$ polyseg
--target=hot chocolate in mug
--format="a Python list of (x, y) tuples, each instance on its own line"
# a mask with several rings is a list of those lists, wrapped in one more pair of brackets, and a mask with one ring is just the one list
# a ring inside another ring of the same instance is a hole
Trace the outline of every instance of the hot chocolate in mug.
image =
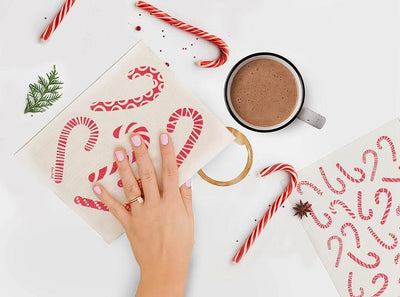
[(272, 132), (283, 128), (287, 126), (297, 118), (319, 129), (323, 127), (326, 121), (325, 117), (303, 106), (305, 99), (305, 88), (303, 79), (297, 68), (287, 59), (275, 53), (262, 52), (250, 55), (242, 59), (233, 67), (228, 76), (225, 85), (225, 102), (230, 113), (237, 122), (243, 126), (251, 130), (261, 132)]

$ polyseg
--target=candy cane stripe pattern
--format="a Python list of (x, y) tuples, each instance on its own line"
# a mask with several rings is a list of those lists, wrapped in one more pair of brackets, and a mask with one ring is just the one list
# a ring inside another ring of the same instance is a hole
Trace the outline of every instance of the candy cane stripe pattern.
[(363, 267), (369, 269), (373, 269), (379, 266), (380, 264), (380, 257), (376, 254), (372, 252), (368, 252), (368, 256), (372, 257), (375, 259), (375, 263), (371, 264), (369, 264), (363, 261), (358, 258), (353, 254), (350, 252), (347, 253), (347, 254), (349, 258), (353, 260), (354, 262)]
[(326, 229), (330, 227), (332, 223), (332, 218), (328, 215), (330, 214), (324, 213), (325, 218), (329, 221), (325, 224), (321, 223), (321, 222), (316, 216), (311, 206), (310, 208), (310, 215), (318, 227), (322, 229)]
[(355, 295), (353, 292), (352, 286), (353, 272), (349, 272), (348, 279), (348, 292), (350, 297), (363, 297), (364, 295), (364, 290), (361, 286), (359, 289), (360, 293), (360, 295)]
[(192, 119), (193, 123), (192, 130), (186, 142), (182, 148), (177, 155), (176, 160), (178, 168), (182, 165), (183, 162), (191, 152), (201, 133), (203, 128), (203, 118), (201, 114), (197, 111), (192, 108), (182, 108), (175, 111), (170, 117), (168, 121), (167, 127), (166, 129), (168, 133), (173, 133), (175, 130), (177, 124), (182, 117), (188, 117)]
[(336, 166), (343, 175), (349, 180), (354, 183), (360, 183), (364, 181), (365, 177), (366, 176), (364, 171), (362, 169), (355, 167), (354, 170), (355, 171), (360, 173), (361, 175), (362, 176), (358, 179), (357, 179), (353, 177), (338, 163), (337, 162)]
[(102, 112), (117, 111), (131, 109), (143, 106), (153, 101), (159, 97), (164, 88), (164, 81), (163, 77), (159, 71), (153, 67), (147, 66), (141, 66), (131, 70), (128, 74), (128, 79), (133, 80), (142, 77), (146, 77), (152, 79), (152, 89), (145, 94), (137, 97), (125, 100), (109, 101), (105, 101), (93, 102), (89, 108), (93, 111)]
[(79, 205), (90, 208), (105, 211), (109, 211), (109, 209), (105, 206), (103, 202), (97, 200), (93, 200), (88, 198), (84, 198), (80, 196), (76, 196), (74, 199), (74, 202)]
[(40, 39), (44, 41), (48, 39), (50, 36), (56, 29), (75, 2), (75, 0), (67, 0), (62, 7), (56, 16), (45, 30), (40, 37)]
[(382, 180), (384, 182), (389, 182), (396, 183), (400, 182), (400, 178), (395, 178), (383, 177)]
[(377, 242), (380, 245), (384, 248), (388, 250), (392, 250), (396, 248), (398, 244), (398, 240), (394, 233), (389, 233), (389, 235), (393, 240), (393, 244), (391, 245), (389, 245), (383, 242), (370, 226), (368, 226), (368, 230), (373, 237)]
[(340, 195), (344, 193), (346, 189), (346, 186), (344, 182), (340, 178), (336, 178), (336, 180), (340, 183), (342, 188), (341, 190), (337, 190), (334, 188), (332, 186), (328, 180), (326, 176), (326, 174), (323, 168), (321, 167), (319, 167), (319, 170), (322, 177), (325, 183), (330, 190), (334, 193), (338, 195)]
[(310, 187), (313, 191), (314, 191), (320, 196), (324, 195), (323, 194), (322, 190), (320, 189), (312, 183), (308, 181), (300, 181), (297, 185), (296, 189), (297, 191), (300, 195), (303, 195), (302, 185)]
[(336, 209), (333, 207), (336, 205), (340, 205), (349, 215), (352, 219), (355, 219), (356, 217), (352, 210), (342, 201), (340, 200), (335, 200), (330, 203), (330, 207), (329, 207), (332, 213), (335, 214), (337, 213)]
[(334, 235), (330, 237), (329, 238), (327, 242), (327, 246), (330, 251), (332, 249), (332, 245), (331, 244), (332, 240), (334, 240), (338, 241), (338, 251), (336, 260), (335, 265), (336, 268), (338, 268), (340, 263), (341, 258), (343, 250), (343, 244), (342, 240), (339, 236), (335, 235)]
[(67, 122), (61, 132), (58, 141), (56, 153), (55, 169), (54, 176), (54, 181), (57, 183), (61, 183), (63, 179), (64, 168), (65, 156), (66, 147), (69, 135), (74, 128), (79, 125), (84, 125), (89, 129), (90, 133), (89, 138), (86, 143), (84, 149), (87, 151), (91, 151), (96, 143), (98, 138), (99, 132), (97, 124), (94, 121), (87, 117), (75, 117)]
[(362, 160), (365, 165), (367, 161), (366, 157), (368, 154), (372, 154), (374, 159), (374, 161), (373, 168), (371, 172), (370, 181), (374, 181), (375, 176), (377, 168), (378, 162), (378, 156), (376, 151), (369, 149), (365, 151), (364, 152), (362, 156)]
[(229, 54), (229, 49), (226, 43), (221, 39), (216, 36), (178, 20), (157, 8), (143, 1), (137, 1), (136, 6), (150, 13), (154, 16), (181, 30), (189, 32), (214, 44), (220, 49), (220, 56), (218, 59), (210, 61), (199, 61), (195, 63), (198, 65), (207, 68), (211, 68), (218, 67), (222, 65), (227, 61)]
[(360, 238), (359, 233), (355, 226), (352, 223), (348, 222), (344, 224), (343, 224), (341, 228), (341, 233), (344, 237), (345, 236), (347, 235), (345, 231), (345, 230), (348, 226), (353, 231), (356, 242), (357, 249), (361, 247), (360, 242)]
[(379, 278), (383, 278), (384, 282), (382, 287), (371, 297), (378, 297), (382, 295), (384, 293), (388, 286), (389, 282), (388, 276), (382, 273), (378, 273), (380, 274), (375, 275), (373, 279), (372, 280), (372, 284), (376, 284), (376, 283)]
[(284, 192), (278, 197), (267, 211), (264, 216), (250, 235), (247, 239), (244, 245), (241, 247), (233, 258), (232, 261), (236, 263), (239, 263), (241, 259), (247, 252), (261, 232), (277, 210), (278, 210), (296, 187), (298, 180), (298, 176), (294, 168), (291, 165), (279, 163), (268, 167), (260, 171), (259, 176), (264, 177), (274, 172), (283, 170), (288, 173), (290, 177), (290, 181)]
[(376, 204), (380, 204), (380, 195), (381, 193), (385, 193), (387, 197), (387, 203), (385, 211), (381, 220), (381, 225), (384, 225), (386, 222), (388, 215), (389, 215), (392, 203), (392, 195), (390, 191), (388, 189), (384, 188), (379, 188), (375, 194), (375, 202)]
[(377, 141), (377, 145), (378, 149), (382, 150), (383, 148), (381, 144), (382, 141), (384, 140), (389, 144), (392, 156), (393, 163), (394, 162), (398, 161), (397, 160), (396, 152), (394, 144), (392, 140), (387, 136), (380, 136)]
[(371, 209), (368, 210), (368, 216), (366, 216), (363, 214), (362, 205), (362, 192), (360, 191), (358, 191), (357, 196), (357, 204), (358, 214), (361, 219), (365, 221), (368, 220), (370, 220), (373, 216), (373, 210)]

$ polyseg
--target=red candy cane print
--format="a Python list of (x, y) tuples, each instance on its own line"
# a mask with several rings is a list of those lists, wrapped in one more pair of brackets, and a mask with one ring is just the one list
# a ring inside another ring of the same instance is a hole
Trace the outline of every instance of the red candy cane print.
[(168, 121), (167, 127), (166, 129), (168, 133), (173, 133), (179, 120), (183, 117), (188, 117), (192, 119), (193, 123), (192, 130), (186, 142), (176, 157), (177, 166), (180, 167), (184, 161), (190, 153), (198, 139), (201, 133), (203, 126), (203, 118), (201, 114), (197, 111), (192, 108), (181, 108), (172, 113)]
[(394, 264), (396, 264), (396, 266), (399, 262), (400, 258), (400, 253), (399, 253), (395, 256), (394, 260)]
[(362, 205), (362, 192), (360, 191), (358, 191), (357, 196), (357, 205), (358, 213), (359, 217), (363, 220), (370, 220), (373, 216), (373, 210), (371, 209), (368, 210), (368, 216), (366, 216), (363, 214)]
[(364, 290), (361, 286), (359, 289), (360, 293), (360, 295), (355, 295), (353, 292), (352, 284), (353, 276), (353, 272), (349, 272), (348, 279), (348, 292), (350, 297), (363, 297), (364, 295)]
[[(113, 132), (113, 138), (119, 139), (122, 135), (126, 135), (130, 133), (137, 133), (141, 136), (147, 148), (150, 142), (150, 137), (149, 137), (147, 128), (143, 126), (138, 126), (136, 122), (132, 122), (125, 126), (123, 125), (118, 126)], [(96, 171), (89, 174), (88, 179), (91, 182), (96, 182), (101, 180), (107, 176), (112, 175), (117, 171), (118, 167), (116, 162), (114, 161), (111, 166), (105, 166)], [(136, 161), (136, 157), (132, 151), (132, 155), (129, 162), (133, 163)], [(129, 160), (129, 155), (128, 158)]]
[(388, 250), (392, 250), (396, 248), (398, 244), (398, 240), (396, 236), (392, 233), (389, 233), (389, 235), (393, 240), (393, 244), (391, 245), (389, 245), (382, 241), (379, 237), (374, 231), (372, 228), (373, 227), (368, 226), (368, 230), (373, 237), (377, 242), (380, 245), (384, 248)]
[(340, 263), (341, 258), (343, 250), (343, 244), (342, 240), (339, 236), (335, 235), (334, 235), (330, 237), (329, 238), (327, 242), (327, 246), (330, 251), (332, 249), (331, 242), (334, 240), (338, 241), (338, 251), (336, 260), (335, 265), (336, 268), (338, 268)]
[(387, 177), (383, 177), (382, 180), (384, 182), (389, 182), (396, 183), (400, 182), (400, 178), (393, 178)]
[(356, 217), (352, 210), (342, 201), (340, 200), (334, 200), (330, 203), (330, 207), (329, 207), (332, 213), (335, 214), (337, 213), (337, 210), (333, 207), (336, 205), (340, 205), (349, 215), (352, 219), (355, 219)]
[(398, 207), (397, 205), (396, 211), (396, 215), (399, 216), (400, 216), (400, 204)]
[(344, 193), (346, 189), (346, 186), (344, 182), (340, 178), (336, 178), (337, 181), (341, 184), (342, 188), (343, 189), (339, 190), (334, 189), (328, 180), (326, 176), (326, 174), (323, 168), (321, 167), (319, 167), (319, 170), (322, 177), (325, 183), (330, 190), (334, 193), (340, 195)]
[(373, 279), (372, 278), (372, 283), (375, 284), (379, 278), (383, 278), (384, 282), (382, 287), (371, 297), (378, 297), (382, 295), (387, 288), (389, 283), (389, 279), (388, 279), (387, 275), (383, 274), (384, 273), (380, 273), (376, 275), (375, 275)]
[(98, 200), (93, 200), (88, 198), (84, 198), (80, 196), (76, 196), (74, 199), (74, 202), (79, 205), (90, 208), (105, 211), (109, 211), (109, 210), (104, 204), (104, 203)]
[(353, 177), (338, 163), (337, 162), (336, 166), (343, 175), (349, 180), (354, 183), (360, 183), (364, 181), (366, 174), (365, 176), (365, 172), (361, 169), (357, 167), (354, 168), (354, 172), (355, 171), (361, 174), (360, 178), (357, 179)]
[(324, 195), (323, 194), (322, 190), (320, 189), (312, 183), (308, 181), (300, 181), (297, 185), (296, 189), (299, 194), (302, 195), (303, 195), (303, 191), (301, 187), (304, 185), (309, 187), (314, 191), (320, 196)]
[(378, 155), (376, 151), (374, 150), (369, 149), (365, 151), (364, 152), (362, 156), (362, 160), (365, 165), (367, 163), (367, 159), (366, 159), (368, 154), (372, 154), (373, 158), (374, 158), (374, 162), (373, 167), (371, 172), (370, 181), (374, 181), (375, 176), (377, 168), (378, 162)]
[(145, 94), (138, 97), (133, 98), (125, 100), (107, 101), (103, 101), (93, 102), (90, 107), (92, 111), (106, 112), (111, 111), (117, 111), (129, 109), (134, 109), (132, 108), (143, 106), (157, 99), (160, 94), (164, 88), (164, 81), (163, 77), (160, 72), (156, 69), (152, 67), (148, 66), (140, 66), (129, 72), (127, 77), (131, 80), (141, 77), (147, 77), (151, 79), (153, 83), (151, 90)]
[(326, 229), (330, 227), (332, 223), (332, 218), (328, 215), (330, 214), (324, 213), (325, 218), (329, 221), (325, 224), (321, 223), (321, 222), (316, 216), (311, 206), (310, 208), (310, 215), (318, 227), (322, 229)]
[(84, 147), (85, 151), (91, 151), (96, 143), (98, 138), (99, 132), (97, 124), (94, 121), (87, 117), (75, 117), (70, 120), (66, 123), (59, 136), (56, 153), (55, 170), (54, 175), (54, 179), (55, 183), (60, 183), (63, 181), (64, 167), (66, 152), (66, 147), (68, 140), (69, 135), (74, 128), (80, 125), (86, 126), (89, 130), (90, 134), (88, 139)]
[(380, 257), (376, 254), (372, 252), (368, 252), (368, 256), (372, 257), (375, 259), (375, 263), (371, 264), (369, 264), (363, 261), (356, 257), (353, 253), (349, 252), (347, 254), (349, 258), (359, 265), (367, 269), (373, 269), (379, 266), (380, 264)]
[(395, 147), (393, 141), (387, 136), (380, 136), (377, 141), (377, 145), (378, 149), (382, 150), (383, 148), (381, 144), (381, 143), (383, 140), (387, 141), (390, 147), (393, 162), (396, 162), (397, 160)]
[(340, 231), (341, 229), (341, 234), (346, 237), (347, 234), (346, 234), (345, 230), (348, 226), (353, 231), (356, 243), (357, 248), (360, 248), (360, 238), (359, 233), (355, 226), (352, 223), (348, 222), (342, 225)]
[(392, 195), (390, 191), (388, 189), (384, 188), (379, 188), (375, 194), (375, 202), (376, 204), (380, 204), (380, 202), (379, 198), (381, 193), (385, 193), (387, 197), (387, 203), (385, 211), (381, 220), (381, 225), (384, 225), (390, 212), (391, 207), (392, 203)]

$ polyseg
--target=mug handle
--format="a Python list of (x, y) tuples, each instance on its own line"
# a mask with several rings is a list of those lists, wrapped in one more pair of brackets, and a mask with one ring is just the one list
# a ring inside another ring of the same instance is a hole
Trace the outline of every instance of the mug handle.
[(314, 127), (318, 129), (321, 129), (324, 125), (326, 122), (326, 118), (323, 116), (305, 107), (303, 107), (297, 118)]

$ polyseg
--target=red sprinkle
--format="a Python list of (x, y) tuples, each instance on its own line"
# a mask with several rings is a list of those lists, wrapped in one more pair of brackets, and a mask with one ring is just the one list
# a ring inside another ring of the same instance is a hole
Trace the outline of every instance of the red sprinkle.
[(136, 26), (136, 31), (141, 31), (141, 26)]
[(165, 65), (168, 67), (171, 65), (167, 62), (165, 62)]

